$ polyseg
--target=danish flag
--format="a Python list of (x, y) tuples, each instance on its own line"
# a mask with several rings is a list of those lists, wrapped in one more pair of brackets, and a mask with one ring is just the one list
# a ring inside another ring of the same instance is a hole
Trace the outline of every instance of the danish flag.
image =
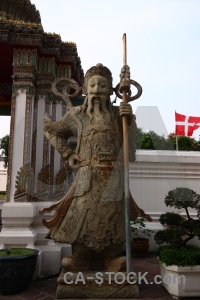
[(175, 129), (175, 134), (178, 135), (187, 136), (191, 136), (193, 135), (193, 131), (199, 128), (200, 126), (200, 117), (187, 116), (180, 114), (179, 114), (175, 112), (175, 120), (176, 124)]

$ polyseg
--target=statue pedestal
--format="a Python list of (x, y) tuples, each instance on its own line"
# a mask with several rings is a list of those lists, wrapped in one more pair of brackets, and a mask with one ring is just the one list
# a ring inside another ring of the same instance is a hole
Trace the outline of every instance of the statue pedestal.
[(126, 272), (91, 272), (87, 271), (83, 272), (73, 272), (63, 268), (58, 279), (58, 286), (56, 294), (56, 299), (114, 299), (139, 299), (139, 289), (137, 283), (137, 278), (130, 273), (126, 275)]

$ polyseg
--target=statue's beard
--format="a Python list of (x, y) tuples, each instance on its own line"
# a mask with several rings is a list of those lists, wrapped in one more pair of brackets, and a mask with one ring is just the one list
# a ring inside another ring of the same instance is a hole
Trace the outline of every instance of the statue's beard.
[[(91, 121), (95, 115), (98, 119), (104, 119), (110, 121), (111, 119), (110, 101), (109, 97), (107, 97), (103, 95), (102, 95), (98, 97), (91, 96), (87, 96), (87, 114), (89, 115), (90, 119)], [(97, 98), (99, 98), (98, 100), (94, 100)]]

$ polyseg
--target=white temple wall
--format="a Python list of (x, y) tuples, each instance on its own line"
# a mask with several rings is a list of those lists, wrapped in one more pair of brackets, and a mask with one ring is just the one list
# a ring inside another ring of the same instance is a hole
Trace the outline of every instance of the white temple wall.
[(138, 204), (148, 213), (159, 216), (161, 212), (170, 210), (165, 206), (164, 201), (165, 195), (171, 190), (177, 187), (186, 187), (192, 189), (198, 193), (200, 193), (200, 152), (172, 151), (137, 150), (136, 155), (136, 162), (131, 164), (129, 168), (130, 176), (130, 187), (133, 197)]
[(17, 93), (16, 98), (16, 102), (15, 123), (15, 133), (13, 139), (13, 147), (12, 168), (11, 182), (10, 191), (10, 201), (14, 203), (15, 184), (15, 180), (17, 173), (23, 164), (24, 141), (25, 121), (24, 114), (25, 116), (26, 100), (26, 95), (25, 91), (18, 90)]
[[(136, 202), (146, 213), (150, 214), (152, 218), (152, 222), (147, 222), (147, 228), (148, 227), (156, 232), (162, 228), (161, 224), (159, 222), (159, 217), (163, 212), (174, 211), (175, 208), (167, 207), (164, 202), (165, 197), (169, 191), (178, 187), (184, 187), (189, 188), (200, 194), (200, 152), (172, 151), (139, 150), (136, 151), (136, 162), (131, 164), (129, 168), (130, 176), (130, 188), (132, 195)], [(153, 250), (157, 247), (152, 237), (150, 245), (150, 249)], [(196, 212), (191, 210), (191, 214), (193, 217), (197, 217)]]
[(0, 159), (0, 192), (4, 191), (3, 192), (7, 191), (6, 190), (7, 176), (7, 169), (4, 168), (4, 161)]

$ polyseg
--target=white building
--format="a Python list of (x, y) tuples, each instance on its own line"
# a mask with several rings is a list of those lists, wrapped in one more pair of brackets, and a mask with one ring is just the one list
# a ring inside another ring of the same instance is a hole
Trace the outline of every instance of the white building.
[(3, 192), (7, 191), (6, 190), (7, 176), (7, 169), (4, 168), (4, 163), (2, 158), (0, 156), (0, 192), (4, 191)]

